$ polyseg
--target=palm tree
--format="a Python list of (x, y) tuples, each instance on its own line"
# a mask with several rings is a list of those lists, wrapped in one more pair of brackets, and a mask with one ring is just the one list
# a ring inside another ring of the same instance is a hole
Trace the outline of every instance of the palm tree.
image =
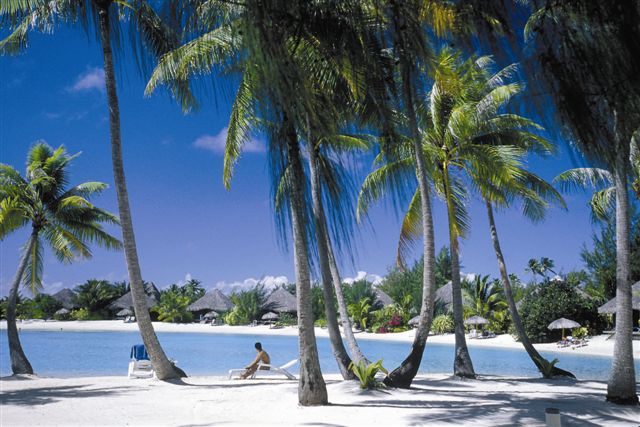
[(506, 309), (507, 305), (502, 290), (495, 281), (490, 281), (488, 275), (482, 276), (478, 275), (471, 280), (467, 280), (463, 281), (463, 287), (466, 311), (468, 316), (479, 316), (493, 321), (495, 314)]
[[(113, 0), (57, 0), (49, 2), (29, 2), (9, 5), (9, 0), (3, 0), (0, 9), (2, 13), (1, 19), (16, 24), (14, 32), (0, 43), (0, 53), (14, 54), (26, 47), (29, 30), (50, 31), (61, 23), (82, 24), (85, 29), (90, 25), (96, 30), (102, 49), (109, 116), (112, 165), (124, 246), (125, 257), (130, 281), (135, 313), (140, 332), (158, 378), (162, 380), (181, 377), (186, 374), (170, 362), (160, 344), (154, 330), (146, 303), (135, 239), (123, 164), (119, 106), (111, 41), (123, 30), (117, 27), (122, 22), (129, 21), (131, 25), (130, 32), (134, 39), (132, 50), (135, 55), (143, 51), (142, 64), (149, 54), (157, 57), (171, 49), (177, 42), (177, 37), (169, 27), (163, 23), (148, 2), (141, 0), (134, 0), (129, 3), (117, 2)], [(176, 91), (180, 91), (178, 82), (175, 87)]]
[(43, 270), (43, 247), (45, 242), (61, 262), (69, 263), (78, 258), (92, 258), (88, 243), (94, 243), (109, 249), (121, 249), (121, 243), (102, 229), (101, 223), (118, 224), (118, 220), (114, 215), (91, 204), (88, 199), (106, 189), (106, 184), (95, 182), (86, 182), (70, 188), (66, 188), (68, 177), (67, 167), (76, 156), (68, 155), (63, 146), (55, 150), (44, 143), (38, 143), (30, 149), (27, 159), (27, 173), (25, 179), (11, 166), (0, 164), (0, 240), (20, 228), (31, 225), (30, 237), (24, 247), (18, 268), (10, 290), (7, 306), (7, 328), (12, 370), (14, 374), (33, 374), (33, 370), (21, 346), (16, 325), (16, 305), (20, 283), (28, 285), (34, 294), (40, 289)]
[(97, 313), (102, 310), (112, 301), (121, 296), (118, 289), (105, 280), (90, 279), (83, 284), (76, 287), (74, 290), (76, 294), (76, 302), (82, 307), (88, 309), (90, 313)]
[(640, 37), (640, 28), (637, 24), (640, 13), (640, 4), (633, 0), (612, 0), (605, 3), (547, 1), (533, 3), (535, 9), (526, 25), (525, 34), (530, 43), (525, 70), (540, 93), (547, 93), (559, 121), (586, 158), (594, 165), (603, 165), (612, 172), (615, 189), (616, 215), (616, 284), (616, 329), (613, 360), (607, 391), (607, 400), (622, 404), (638, 404), (632, 343), (632, 323), (631, 284), (629, 278), (630, 253), (629, 248), (629, 205), (628, 194), (631, 182), (630, 148), (629, 143), (640, 122), (640, 80), (629, 77), (638, 75), (640, 51), (637, 41)]
[(538, 260), (534, 258), (530, 258), (528, 262), (527, 267), (524, 269), (529, 272), (533, 275), (533, 279), (535, 285), (536, 282), (536, 276), (538, 275), (542, 276), (543, 275), (542, 270), (542, 268)]

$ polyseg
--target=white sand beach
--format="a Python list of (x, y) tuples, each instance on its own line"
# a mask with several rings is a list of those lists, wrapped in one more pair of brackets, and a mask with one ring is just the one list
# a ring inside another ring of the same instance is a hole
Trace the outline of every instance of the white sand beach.
[(0, 422), (2, 426), (50, 426), (61, 425), (84, 426), (119, 425), (174, 426), (253, 425), (373, 426), (429, 425), (512, 426), (519, 425), (544, 426), (546, 408), (553, 407), (560, 409), (563, 426), (637, 426), (640, 419), (640, 409), (613, 405), (605, 402), (606, 386), (603, 382), (490, 377), (463, 381), (442, 375), (419, 376), (409, 390), (362, 391), (355, 381), (341, 381), (337, 375), (326, 376), (330, 405), (321, 407), (302, 407), (297, 404), (297, 382), (276, 379), (254, 380), (228, 380), (217, 377), (190, 377), (179, 383), (171, 383), (148, 379), (129, 380), (125, 377), (102, 377), (59, 379), (47, 378), (13, 377), (0, 381), (2, 389)]
[[(179, 332), (217, 334), (285, 335), (292, 336), (297, 335), (297, 327), (286, 327), (278, 329), (272, 329), (265, 325), (251, 326), (230, 326), (226, 325), (216, 326), (195, 323), (183, 324), (153, 322), (154, 327), (157, 332)], [(137, 323), (125, 323), (119, 320), (89, 321), (51, 321), (30, 320), (17, 323), (20, 330), (59, 331), (138, 331)], [(614, 341), (610, 335), (601, 335), (590, 338), (588, 345), (576, 348), (568, 347), (558, 348), (555, 343), (543, 344), (535, 344), (536, 349), (556, 353), (560, 355), (567, 352), (589, 355), (612, 356)], [(469, 347), (489, 347), (522, 349), (522, 345), (510, 335), (504, 334), (493, 338), (483, 339), (466, 339)], [(377, 334), (360, 332), (356, 334), (357, 339), (402, 342), (412, 343), (414, 335), (414, 329), (401, 333)], [(428, 341), (433, 343), (454, 344), (454, 334), (430, 335)], [(634, 358), (640, 359), (640, 340), (633, 341)], [(328, 337), (328, 329), (315, 328), (316, 336), (321, 337)], [(6, 321), (2, 320), (0, 324), (0, 330), (6, 329)]]
[[(418, 376), (409, 390), (389, 389), (374, 391), (361, 391), (357, 382), (342, 381), (340, 375), (326, 375), (330, 405), (325, 407), (300, 407), (297, 403), (297, 382), (273, 378), (242, 381), (210, 376), (189, 377), (180, 382), (163, 382), (151, 379), (129, 379), (124, 376), (72, 378), (53, 378), (30, 376), (5, 377), (0, 380), (0, 426), (38, 426), (61, 425), (86, 426), (110, 425), (189, 426), (228, 425), (311, 425), (338, 426), (381, 425), (472, 425), (481, 426), (544, 425), (546, 408), (553, 407), (560, 409), (563, 426), (579, 425), (598, 426), (637, 426), (640, 421), (640, 408), (619, 407), (605, 402), (606, 383), (601, 381), (547, 380), (536, 378), (524, 378), (484, 376), (476, 380), (460, 380), (444, 374)], [(27, 321), (18, 323), (21, 330), (81, 331), (137, 331), (136, 324), (113, 321), (59, 322)], [(266, 326), (242, 327), (155, 323), (156, 331), (229, 334), (296, 335), (297, 328), (270, 329)], [(536, 345), (540, 349), (558, 352), (576, 352), (599, 355), (612, 355), (613, 341), (600, 336), (592, 339), (587, 347), (557, 349), (555, 344)], [(469, 346), (489, 346), (507, 348), (522, 348), (510, 335), (502, 335), (491, 339), (468, 339)], [(357, 334), (359, 339), (369, 339), (412, 342), (413, 330), (398, 334)], [(431, 342), (453, 343), (453, 335), (428, 337)], [(640, 359), (640, 349), (637, 340), (634, 344), (634, 356)], [(318, 336), (327, 335), (326, 329), (315, 329)], [(6, 328), (6, 322), (1, 322), (0, 329)]]

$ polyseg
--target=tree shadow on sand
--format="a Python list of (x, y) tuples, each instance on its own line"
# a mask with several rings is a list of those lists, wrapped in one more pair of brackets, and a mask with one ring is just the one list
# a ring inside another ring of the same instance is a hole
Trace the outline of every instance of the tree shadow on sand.
[(52, 387), (43, 387), (9, 391), (3, 390), (0, 396), (0, 406), (11, 405), (18, 405), (31, 406), (51, 404), (66, 399), (74, 399), (98, 397), (105, 397), (109, 395), (126, 393), (130, 390), (137, 390), (137, 387), (101, 388), (87, 388), (87, 386), (56, 386)]

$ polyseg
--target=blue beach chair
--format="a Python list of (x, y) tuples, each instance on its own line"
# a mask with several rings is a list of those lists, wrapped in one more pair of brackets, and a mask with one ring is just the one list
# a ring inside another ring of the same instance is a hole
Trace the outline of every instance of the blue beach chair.
[(143, 344), (138, 344), (131, 347), (130, 360), (128, 371), (128, 378), (151, 378), (155, 376), (150, 360), (145, 347)]

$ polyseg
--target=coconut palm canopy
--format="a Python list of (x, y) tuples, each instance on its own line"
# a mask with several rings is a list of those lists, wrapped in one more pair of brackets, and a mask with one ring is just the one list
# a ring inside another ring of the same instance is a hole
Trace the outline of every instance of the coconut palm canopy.
[(470, 317), (464, 321), (465, 324), (470, 325), (487, 324), (488, 320), (480, 316), (474, 316)]
[(59, 302), (65, 309), (70, 310), (78, 307), (78, 305), (74, 302), (75, 300), (76, 293), (70, 289), (65, 288), (52, 295), (51, 294), (52, 298)]
[[(160, 298), (160, 293), (153, 283), (145, 283), (144, 287), (146, 295), (146, 303), (148, 309), (154, 306), (159, 302)], [(132, 296), (131, 291), (125, 294), (110, 304), (108, 307), (110, 310), (114, 310), (131, 309), (133, 306), (133, 300)]]
[(297, 302), (296, 297), (291, 294), (287, 291), (282, 288), (278, 288), (271, 293), (264, 304), (263, 308), (279, 313), (286, 312), (290, 313), (297, 312)]
[(233, 308), (233, 304), (229, 298), (218, 289), (212, 289), (199, 299), (187, 307), (187, 310), (192, 312), (205, 311), (227, 312)]
[(581, 326), (580, 324), (572, 320), (564, 318), (560, 318), (552, 322), (548, 325), (548, 329), (552, 330), (553, 329), (563, 329), (576, 328)]
[[(632, 286), (632, 310), (640, 310), (640, 280)], [(617, 303), (615, 297), (610, 300), (598, 308), (598, 313), (603, 314), (615, 314)]]

